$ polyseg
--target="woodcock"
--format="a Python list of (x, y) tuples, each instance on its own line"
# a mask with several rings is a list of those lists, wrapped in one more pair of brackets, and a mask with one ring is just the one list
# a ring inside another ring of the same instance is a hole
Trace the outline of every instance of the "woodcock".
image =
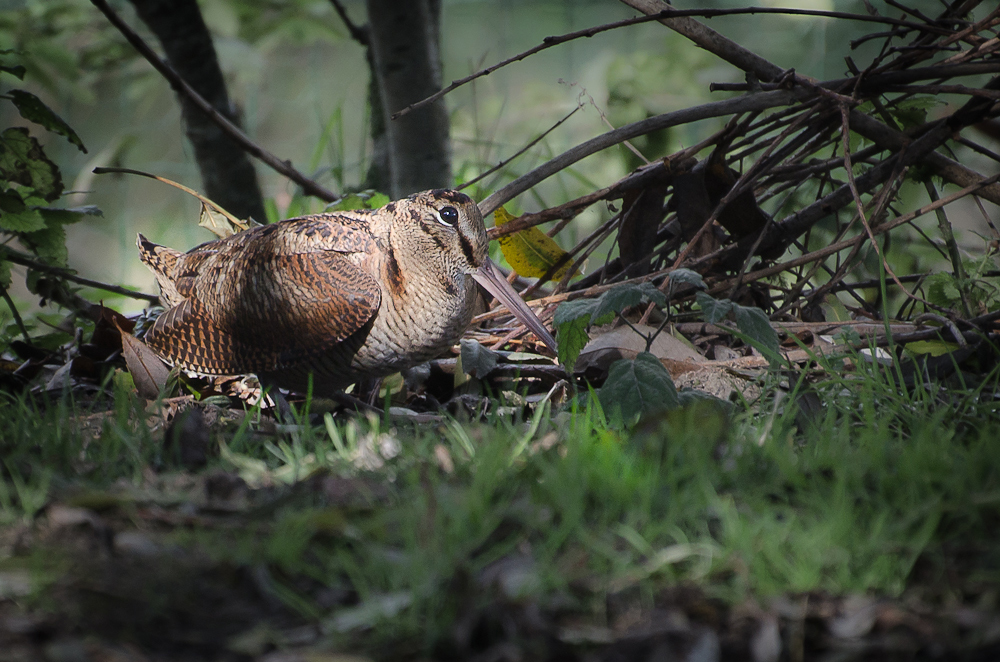
[(478, 296), (476, 282), (482, 284), (554, 351), (555, 342), (544, 326), (517, 295), (487, 255), (488, 240), (481, 212), (472, 198), (455, 190), (435, 190), (415, 194), (376, 210), (321, 213), (254, 228), (197, 247), (185, 253), (151, 243), (140, 234), (137, 242), (141, 259), (154, 272), (167, 308), (148, 332), (144, 341), (169, 363), (194, 372), (211, 375), (255, 373), (263, 384), (305, 392), (311, 375), (315, 393), (335, 392), (363, 378), (381, 377), (434, 358), (456, 343), (469, 325)]

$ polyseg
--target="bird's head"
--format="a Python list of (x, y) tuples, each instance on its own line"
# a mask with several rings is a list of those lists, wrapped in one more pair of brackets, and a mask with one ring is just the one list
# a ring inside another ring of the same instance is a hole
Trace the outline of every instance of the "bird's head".
[(418, 251), (424, 252), (428, 259), (433, 255), (452, 273), (472, 274), (481, 267), (488, 258), (488, 239), (482, 215), (474, 199), (459, 191), (446, 189), (436, 189), (415, 194), (387, 206), (387, 210), (393, 213), (397, 223), (405, 227), (407, 239), (416, 243)]
[(555, 341), (542, 323), (505, 279), (502, 273), (488, 256), (488, 237), (480, 209), (474, 200), (462, 192), (446, 189), (436, 189), (415, 194), (387, 206), (386, 210), (393, 214), (396, 223), (404, 224), (409, 239), (415, 242), (418, 251), (426, 255), (427, 260), (441, 260), (441, 264), (451, 273), (469, 275), (500, 301), (523, 323), (550, 347), (551, 351), (556, 351)]

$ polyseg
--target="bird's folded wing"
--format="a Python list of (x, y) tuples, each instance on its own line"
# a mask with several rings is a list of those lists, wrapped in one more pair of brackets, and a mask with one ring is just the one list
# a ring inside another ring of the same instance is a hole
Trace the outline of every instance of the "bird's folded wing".
[(380, 307), (380, 290), (375, 280), (339, 252), (322, 251), (286, 255), (263, 254), (251, 259), (237, 259), (220, 278), (210, 267), (193, 277), (185, 300), (164, 313), (147, 335), (146, 341), (152, 348), (185, 368), (205, 373), (222, 374), (268, 371), (294, 366), (320, 355), (367, 325)]

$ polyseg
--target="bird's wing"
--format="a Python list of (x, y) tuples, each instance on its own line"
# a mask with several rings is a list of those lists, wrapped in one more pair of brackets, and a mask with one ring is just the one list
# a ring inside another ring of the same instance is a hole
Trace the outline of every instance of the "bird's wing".
[(186, 299), (161, 315), (145, 339), (154, 350), (188, 369), (211, 374), (231, 374), (276, 370), (300, 364), (322, 354), (369, 324), (379, 308), (381, 296), (377, 282), (342, 253), (330, 250), (285, 254), (269, 252), (258, 246), (231, 252), (225, 245), (221, 251), (207, 252), (179, 268), (178, 289)]

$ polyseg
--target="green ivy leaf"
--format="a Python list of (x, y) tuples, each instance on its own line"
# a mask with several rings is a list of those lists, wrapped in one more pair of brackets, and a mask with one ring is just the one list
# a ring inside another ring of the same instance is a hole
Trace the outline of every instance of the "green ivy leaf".
[(599, 401), (604, 411), (613, 419), (617, 411), (625, 425), (632, 426), (640, 416), (667, 409), (679, 407), (680, 402), (676, 389), (669, 374), (660, 361), (652, 353), (644, 352), (637, 355), (634, 360), (625, 359), (615, 362), (610, 368), (608, 377), (599, 392)]
[(17, 89), (11, 89), (6, 94), (17, 108), (22, 117), (66, 138), (84, 153), (88, 153), (82, 141), (73, 129), (58, 115), (53, 111), (36, 96), (28, 92)]
[(619, 313), (627, 309), (640, 304), (644, 301), (652, 301), (661, 305), (666, 303), (665, 296), (650, 281), (641, 283), (624, 283), (609, 290), (596, 299), (593, 315), (593, 323), (598, 324), (610, 322), (614, 317), (614, 313)]
[[(734, 313), (737, 328), (747, 336), (766, 355), (769, 360), (778, 356), (779, 340), (777, 332), (773, 329), (767, 316), (763, 311), (755, 307), (747, 307), (736, 305)], [(770, 355), (765, 349), (770, 350)]]
[(665, 296), (650, 282), (641, 283), (624, 283), (609, 290), (596, 299), (580, 299), (562, 303), (556, 311), (553, 321), (557, 331), (559, 362), (571, 371), (581, 351), (588, 340), (586, 330), (592, 325), (607, 324), (613, 320), (615, 314), (639, 304), (644, 300), (654, 301), (661, 305), (665, 304)]
[(483, 346), (478, 341), (462, 339), (460, 343), (461, 345), (461, 361), (462, 369), (467, 373), (472, 374), (476, 377), (481, 379), (491, 372), (496, 366), (498, 359), (497, 353)]
[(37, 140), (31, 136), (25, 127), (13, 127), (5, 130), (0, 136), (0, 178), (33, 188), (38, 196), (48, 201), (53, 201), (60, 196), (64, 188), (59, 169), (45, 154)]
[(705, 293), (699, 291), (696, 295), (696, 300), (704, 315), (705, 321), (715, 324), (727, 318), (734, 319), (738, 338), (754, 346), (773, 364), (780, 361), (778, 333), (772, 327), (766, 314), (758, 308), (742, 306), (727, 299), (717, 300)]
[(957, 280), (952, 274), (944, 272), (940, 272), (928, 276), (925, 282), (927, 286), (927, 297), (930, 302), (937, 305), (948, 308), (955, 307), (961, 303), (961, 295), (957, 285)]

